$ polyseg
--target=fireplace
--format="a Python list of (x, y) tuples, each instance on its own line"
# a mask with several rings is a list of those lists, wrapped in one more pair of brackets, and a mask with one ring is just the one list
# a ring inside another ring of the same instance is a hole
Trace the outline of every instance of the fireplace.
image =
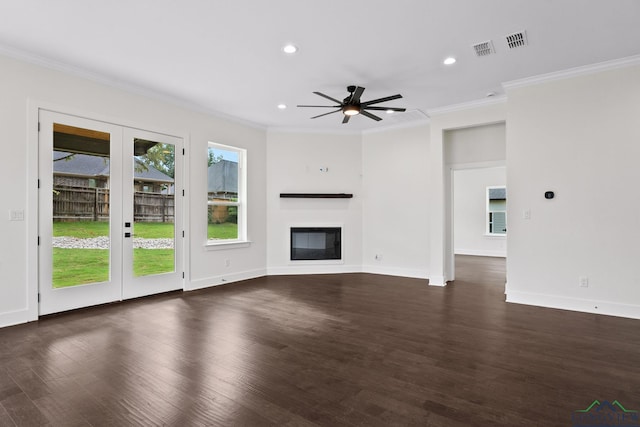
[(341, 260), (341, 227), (292, 227), (290, 243), (291, 257), (291, 261), (306, 260)]

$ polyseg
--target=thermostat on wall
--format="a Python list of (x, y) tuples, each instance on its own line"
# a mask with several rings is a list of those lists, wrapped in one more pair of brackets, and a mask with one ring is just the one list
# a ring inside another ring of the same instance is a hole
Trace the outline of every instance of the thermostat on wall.
[(552, 199), (556, 196), (555, 195), (553, 191), (546, 191), (544, 195), (545, 198), (548, 199)]

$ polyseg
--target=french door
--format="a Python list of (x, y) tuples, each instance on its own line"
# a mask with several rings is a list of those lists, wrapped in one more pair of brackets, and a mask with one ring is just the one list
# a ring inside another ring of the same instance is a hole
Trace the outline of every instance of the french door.
[(39, 286), (41, 315), (183, 288), (182, 174), (183, 142), (180, 138), (44, 110), (39, 111)]

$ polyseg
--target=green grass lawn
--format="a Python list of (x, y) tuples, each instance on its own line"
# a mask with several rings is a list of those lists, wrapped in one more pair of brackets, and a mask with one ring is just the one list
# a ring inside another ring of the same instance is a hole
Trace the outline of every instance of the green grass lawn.
[(209, 223), (208, 226), (207, 239), (238, 239), (238, 225), (235, 223), (229, 223), (213, 224)]
[[(91, 283), (109, 281), (109, 250), (93, 249), (71, 249), (53, 248), (53, 288), (59, 288)], [(134, 249), (134, 273), (136, 277), (149, 275), (160, 274), (174, 271), (174, 249)], [(89, 238), (109, 235), (109, 222), (81, 221), (83, 222), (53, 222), (53, 235), (57, 237), (62, 236), (67, 236), (79, 238)], [(149, 238), (172, 238), (174, 234), (174, 225), (170, 223), (134, 223), (134, 237)], [(238, 239), (238, 228), (236, 223), (208, 224), (208, 239)]]
[(103, 249), (71, 249), (53, 248), (53, 288), (59, 288), (83, 284), (109, 281), (109, 250)]
[[(91, 283), (104, 282), (109, 280), (109, 250), (97, 249), (71, 249), (53, 248), (53, 288), (59, 288)], [(136, 277), (148, 275), (160, 274), (174, 271), (174, 249), (134, 249), (133, 261), (134, 265), (134, 273)], [(53, 235), (57, 237), (62, 236), (81, 238), (89, 238), (109, 235), (109, 222), (82, 221), (84, 222), (53, 222)], [(149, 238), (172, 238), (174, 234), (174, 225), (170, 223), (134, 223), (134, 237)]]
[[(60, 288), (84, 284), (104, 282), (109, 280), (109, 250), (101, 249), (71, 249), (53, 248), (53, 288)], [(134, 249), (134, 277), (174, 272), (174, 249), (141, 249)]]
[[(57, 237), (62, 236), (70, 236), (78, 238), (89, 238), (109, 235), (109, 226), (108, 222), (81, 221), (79, 222), (53, 222), (53, 236)], [(170, 223), (144, 222), (134, 223), (133, 230), (135, 237), (148, 238), (172, 238), (174, 235), (174, 224)]]
[(139, 249), (134, 249), (134, 276), (136, 277), (173, 272), (174, 270), (174, 249)]
[[(53, 222), (53, 235), (57, 237), (60, 236), (70, 236), (78, 238), (88, 238), (109, 235), (109, 224), (105, 222), (80, 221), (82, 222)], [(135, 223), (133, 228), (135, 237), (148, 238), (171, 238), (174, 234), (174, 225), (170, 223), (162, 223), (149, 222), (145, 223)], [(208, 224), (208, 231), (207, 235), (208, 239), (237, 239), (238, 235), (238, 226), (234, 223), (223, 223), (221, 224)]]

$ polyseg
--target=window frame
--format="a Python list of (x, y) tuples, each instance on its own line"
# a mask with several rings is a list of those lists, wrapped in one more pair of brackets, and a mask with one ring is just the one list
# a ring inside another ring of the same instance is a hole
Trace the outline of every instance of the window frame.
[[(247, 178), (246, 174), (247, 150), (239, 147), (208, 141), (207, 148), (207, 162), (210, 148), (237, 153), (238, 159), (238, 192), (236, 201), (210, 200), (208, 192), (209, 187), (208, 174), (206, 179), (207, 193), (206, 197), (207, 205), (207, 213), (205, 237), (205, 246), (209, 249), (218, 249), (239, 246), (245, 246), (249, 243), (247, 221), (248, 214), (247, 201)], [(208, 216), (210, 206), (233, 206), (237, 207), (237, 222), (238, 230), (236, 239), (209, 239), (208, 234), (208, 227), (209, 223)]]
[[(504, 221), (506, 229), (507, 221), (507, 214), (506, 205), (504, 211), (495, 211), (491, 210), (491, 204), (490, 191), (494, 189), (503, 189), (506, 191), (506, 185), (501, 185), (499, 186), (490, 186), (486, 187), (485, 198), (486, 202), (486, 206), (485, 227), (485, 235), (495, 237), (506, 237), (508, 231), (497, 233), (498, 232), (491, 231), (493, 223), (493, 214), (496, 212), (503, 212), (505, 220)], [(505, 205), (507, 199), (505, 195)]]

